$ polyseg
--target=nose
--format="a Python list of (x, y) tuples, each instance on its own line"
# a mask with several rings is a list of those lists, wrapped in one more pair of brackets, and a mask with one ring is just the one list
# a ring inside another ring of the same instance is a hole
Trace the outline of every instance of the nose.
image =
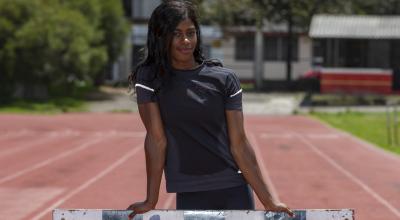
[(190, 43), (190, 38), (185, 35), (184, 34), (183, 41), (185, 43)]
[(181, 42), (183, 41), (187, 42), (191, 42), (195, 36), (194, 36), (195, 34), (191, 32), (186, 33), (180, 32), (175, 32), (173, 36), (176, 40)]

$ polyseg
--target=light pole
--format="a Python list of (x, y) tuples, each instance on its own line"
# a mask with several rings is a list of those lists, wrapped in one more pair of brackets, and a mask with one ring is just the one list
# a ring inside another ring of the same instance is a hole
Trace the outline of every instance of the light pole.
[(255, 33), (254, 55), (254, 60), (253, 64), (254, 72), (255, 87), (257, 91), (261, 91), (263, 84), (264, 67), (263, 56), (263, 47), (264, 49), (263, 42), (263, 17), (261, 11), (257, 12), (257, 21)]

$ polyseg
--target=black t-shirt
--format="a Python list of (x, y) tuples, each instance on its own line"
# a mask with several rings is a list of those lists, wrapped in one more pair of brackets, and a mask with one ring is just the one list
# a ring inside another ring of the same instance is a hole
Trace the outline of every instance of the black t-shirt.
[(192, 192), (227, 188), (246, 184), (231, 154), (225, 114), (225, 110), (242, 110), (242, 91), (239, 80), (232, 70), (204, 63), (192, 70), (174, 70), (171, 75), (163, 81), (155, 76), (156, 72), (155, 68), (151, 66), (145, 66), (139, 69), (137, 76), (136, 91), (138, 104), (150, 102), (158, 102), (167, 140), (167, 154), (165, 170), (167, 192)]

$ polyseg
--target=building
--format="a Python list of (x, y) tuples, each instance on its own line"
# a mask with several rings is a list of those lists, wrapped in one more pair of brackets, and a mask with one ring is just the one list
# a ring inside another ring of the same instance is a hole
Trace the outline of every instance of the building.
[[(203, 51), (206, 58), (216, 58), (222, 60), (226, 67), (234, 69), (242, 81), (254, 81), (253, 78), (254, 39), (255, 27), (235, 27), (229, 28), (226, 37), (219, 27), (211, 26), (201, 26), (203, 45)], [(161, 3), (161, 0), (123, 0), (125, 14), (130, 20), (132, 25), (131, 32), (127, 45), (130, 47), (117, 63), (114, 64), (113, 69), (108, 76), (108, 81), (112, 83), (126, 81), (127, 76), (132, 68), (136, 65), (141, 58), (142, 54), (142, 50), (146, 42), (147, 34), (147, 22), (150, 17), (151, 13), (157, 5)], [(286, 54), (286, 25), (282, 25), (266, 23), (263, 29), (264, 35), (264, 72), (263, 77), (264, 81), (286, 81), (286, 66), (285, 62)], [(311, 68), (311, 42), (306, 33), (297, 30), (294, 37), (292, 54), (293, 58), (292, 69), (292, 78), (295, 79)]]
[[(120, 59), (113, 65), (112, 69), (107, 76), (107, 82), (110, 83), (126, 82), (128, 75), (136, 64), (140, 61), (143, 55), (143, 49), (145, 46), (147, 38), (147, 24), (152, 12), (161, 2), (161, 0), (123, 0), (124, 11), (131, 24), (131, 32), (127, 41), (127, 49), (125, 50), (125, 54), (121, 55)], [(219, 27), (211, 26), (201, 26), (203, 45), (203, 52), (206, 58), (212, 58), (223, 59), (222, 39), (223, 35)]]
[[(332, 78), (328, 81), (322, 79), (321, 84), (321, 89), (329, 87), (340, 89), (352, 92), (380, 92), (388, 93), (400, 89), (400, 16), (371, 16), (349, 15), (317, 15), (313, 17), (309, 34), (313, 41), (312, 52), (313, 64), (323, 69), (328, 69), (330, 73), (331, 77), (338, 79), (339, 75), (343, 79), (334, 81)], [(361, 77), (369, 79), (361, 82)]]
[[(214, 58), (222, 60), (223, 58), (222, 38), (223, 34), (219, 27), (211, 26), (205, 26), (201, 25), (200, 30), (201, 28), (202, 45), (203, 53), (206, 58)], [(143, 53), (143, 49), (146, 43), (147, 37), (147, 24), (141, 24), (132, 26), (132, 43), (133, 41), (132, 48), (133, 53), (132, 62), (132, 66), (135, 66), (141, 59)]]
[(135, 62), (137, 62), (138, 52), (138, 42), (142, 42), (142, 39), (141, 39), (135, 35), (141, 35), (142, 31), (141, 25), (142, 26), (146, 24), (151, 14), (155, 7), (161, 3), (161, 0), (122, 0), (123, 7), (125, 16), (127, 17), (130, 23), (131, 27), (131, 33), (127, 36), (126, 42), (127, 48), (125, 48), (124, 52), (119, 58), (112, 66), (108, 72), (106, 76), (106, 82), (112, 84), (126, 82), (129, 75)]
[[(242, 81), (254, 81), (254, 76), (253, 72), (255, 35), (256, 30), (255, 26), (237, 26), (228, 28), (228, 35), (223, 42), (224, 58), (224, 65), (235, 70)], [(272, 84), (286, 81), (287, 34), (288, 32), (286, 24), (277, 24), (264, 22), (263, 33), (263, 50), (264, 68), (263, 81), (267, 83), (267, 86)], [(311, 68), (311, 41), (306, 32), (298, 28), (294, 28), (292, 46), (292, 80), (295, 80)]]

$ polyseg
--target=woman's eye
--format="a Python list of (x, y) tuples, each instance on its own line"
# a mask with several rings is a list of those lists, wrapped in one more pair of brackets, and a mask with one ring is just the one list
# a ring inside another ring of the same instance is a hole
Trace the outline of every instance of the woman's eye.
[(191, 38), (195, 36), (196, 32), (194, 31), (190, 31), (192, 32), (189, 32), (188, 31), (187, 36)]
[(195, 37), (196, 33), (196, 31), (190, 31), (185, 34), (181, 32), (175, 32), (173, 33), (173, 37), (176, 39), (181, 39), (185, 36), (186, 38), (193, 39), (191, 38)]
[(181, 38), (182, 37), (182, 33), (178, 32), (174, 32), (174, 37), (179, 38)]

